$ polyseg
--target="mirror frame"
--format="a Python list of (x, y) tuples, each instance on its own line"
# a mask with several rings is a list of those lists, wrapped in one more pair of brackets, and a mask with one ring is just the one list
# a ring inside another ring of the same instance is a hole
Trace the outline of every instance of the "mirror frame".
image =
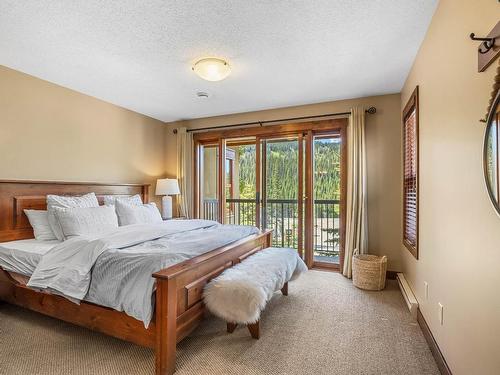
[(500, 90), (498, 90), (492, 103), (487, 117), (484, 137), (483, 144), (483, 171), (484, 179), (487, 191), (491, 202), (498, 216), (500, 216), (500, 204), (496, 199), (492, 191), (488, 177), (487, 164), (487, 146), (488, 140), (489, 130), (491, 126), (492, 122), (497, 110), (497, 106), (500, 105)]

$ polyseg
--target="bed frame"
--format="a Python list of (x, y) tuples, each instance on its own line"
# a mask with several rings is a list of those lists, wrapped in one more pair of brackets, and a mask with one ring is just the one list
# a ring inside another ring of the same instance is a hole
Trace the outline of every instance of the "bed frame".
[[(142, 322), (115, 310), (82, 301), (80, 305), (75, 304), (62, 297), (33, 290), (16, 281), (10, 274), (0, 268), (0, 300), (87, 328), (155, 350), (155, 366), (157, 375), (169, 375), (175, 372), (176, 344), (184, 338), (197, 326), (204, 316), (204, 306), (202, 300), (202, 293), (204, 285), (223, 271), (256, 252), (270, 246), (271, 242), (271, 231), (264, 231), (183, 262), (164, 269), (152, 275), (156, 280), (156, 300), (155, 315), (147, 330)], [(46, 194), (79, 195), (94, 191), (101, 203), (104, 195), (127, 195), (140, 194), (146, 203), (149, 199), (149, 184), (117, 184), (40, 181), (12, 181), (0, 180), (0, 242), (33, 238), (33, 231), (22, 209), (46, 209)]]

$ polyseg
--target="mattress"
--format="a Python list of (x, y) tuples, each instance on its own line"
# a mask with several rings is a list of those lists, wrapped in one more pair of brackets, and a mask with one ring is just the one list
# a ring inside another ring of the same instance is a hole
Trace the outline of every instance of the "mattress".
[(12, 272), (26, 276), (31, 276), (43, 255), (61, 242), (57, 240), (49, 241), (45, 241), (33, 239), (27, 239), (0, 243), (0, 267), (7, 271)]

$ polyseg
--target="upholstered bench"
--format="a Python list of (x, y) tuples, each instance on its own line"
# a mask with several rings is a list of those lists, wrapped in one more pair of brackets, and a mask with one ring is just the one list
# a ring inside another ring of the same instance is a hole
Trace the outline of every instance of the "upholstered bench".
[(220, 275), (207, 284), (204, 289), (204, 302), (209, 311), (227, 322), (227, 332), (232, 333), (238, 324), (246, 324), (252, 337), (256, 339), (260, 338), (260, 330), (259, 325), (260, 315), (268, 302), (276, 291), (281, 290), (284, 295), (288, 295), (288, 282), (294, 279), (308, 269), (298, 254), (296, 250), (287, 248), (275, 248), (271, 247), (263, 250), (247, 258), (240, 263), (226, 270)]

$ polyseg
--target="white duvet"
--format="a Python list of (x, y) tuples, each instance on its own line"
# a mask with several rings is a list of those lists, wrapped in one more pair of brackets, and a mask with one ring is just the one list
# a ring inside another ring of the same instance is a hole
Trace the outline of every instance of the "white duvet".
[(66, 241), (53, 248), (43, 256), (28, 283), (29, 287), (53, 292), (62, 295), (75, 302), (84, 300), (125, 312), (129, 315), (144, 322), (146, 328), (152, 319), (154, 302), (152, 298), (155, 284), (152, 274), (162, 269), (238, 240), (251, 234), (257, 233), (257, 228), (248, 226), (223, 225), (207, 220), (174, 220), (157, 224), (124, 226), (98, 237), (76, 237)]

